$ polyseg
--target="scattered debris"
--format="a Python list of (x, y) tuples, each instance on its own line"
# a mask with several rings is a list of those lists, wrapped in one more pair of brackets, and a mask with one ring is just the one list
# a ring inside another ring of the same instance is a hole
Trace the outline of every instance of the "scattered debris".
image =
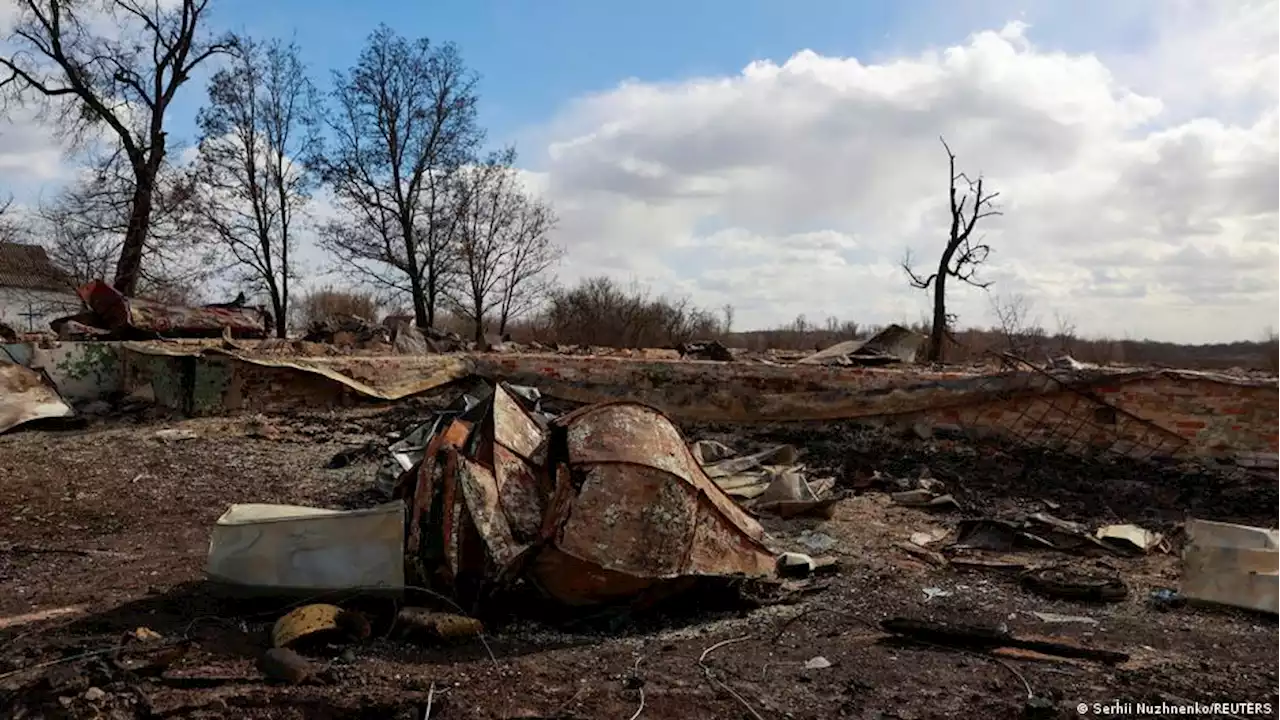
[(1165, 538), (1162, 534), (1150, 531), (1133, 524), (1109, 525), (1098, 528), (1095, 534), (1097, 539), (1121, 552), (1136, 554), (1143, 554), (1148, 553), (1155, 549), (1163, 547)]
[(925, 338), (921, 335), (895, 324), (891, 324), (867, 339), (841, 342), (798, 361), (801, 364), (842, 365), (878, 365), (896, 363), (914, 363)]
[(1280, 612), (1277, 576), (1280, 572), (1279, 531), (1272, 529), (1192, 519), (1186, 525), (1188, 542), (1183, 555), (1181, 594), (1192, 601), (1226, 605), (1275, 614)]
[(941, 529), (936, 529), (929, 532), (915, 532), (911, 534), (910, 539), (911, 543), (921, 547), (926, 547), (943, 539), (949, 534), (948, 531)]
[(1153, 608), (1163, 611), (1183, 607), (1186, 603), (1187, 599), (1176, 591), (1168, 588), (1159, 588), (1152, 591), (1149, 597), (1149, 603)]
[(316, 668), (311, 662), (292, 650), (285, 648), (272, 648), (265, 651), (258, 659), (257, 666), (261, 672), (269, 678), (291, 684), (300, 684), (312, 678), (316, 673)]
[(453, 641), (473, 638), (483, 634), (483, 626), (479, 620), (461, 615), (431, 611), (415, 607), (407, 607), (400, 610), (396, 618), (396, 625), (407, 639), (418, 641)]
[(832, 663), (826, 658), (822, 656), (816, 656), (805, 662), (804, 667), (807, 670), (820, 670), (832, 667)]
[(309, 604), (295, 609), (278, 619), (272, 629), (271, 637), (273, 646), (279, 648), (294, 647), (300, 645), (313, 646), (327, 644), (338, 644), (363, 641), (369, 637), (371, 630), (368, 620), (360, 613), (329, 604)]
[(84, 606), (74, 606), (55, 608), (12, 616), (0, 617), (0, 630), (70, 615), (78, 615), (84, 613)]
[(1049, 612), (1041, 612), (1037, 611), (1030, 614), (1043, 622), (1056, 623), (1080, 623), (1092, 625), (1097, 625), (1098, 621), (1092, 617), (1073, 615), (1068, 615)]
[(207, 575), (218, 587), (238, 593), (306, 594), (354, 588), (395, 592), (404, 587), (404, 506), (399, 501), (364, 509), (345, 511), (286, 505), (256, 504), (234, 504), (215, 522), (208, 551)]
[(676, 348), (682, 358), (698, 360), (726, 362), (734, 360), (734, 354), (718, 340), (709, 341), (697, 341), (681, 344)]
[(1128, 653), (1089, 647), (1085, 647), (1060, 639), (1021, 638), (1001, 629), (983, 626), (966, 625), (902, 618), (891, 618), (881, 621), (881, 628), (895, 636), (928, 644), (978, 652), (988, 652), (1002, 648), (1015, 648), (1062, 657), (1092, 660), (1109, 664), (1115, 664), (1127, 661), (1129, 657)]
[(390, 344), (390, 330), (386, 327), (355, 315), (345, 314), (338, 314), (324, 319), (313, 321), (307, 328), (302, 338), (304, 342), (326, 343), (341, 346), (366, 346), (370, 344)]
[(154, 435), (157, 439), (168, 441), (178, 441), (195, 439), (199, 436), (195, 431), (187, 428), (165, 428), (156, 431)]
[(1049, 549), (1067, 552), (1085, 552), (1097, 551), (1112, 554), (1123, 553), (1119, 546), (1104, 541), (1093, 535), (1082, 525), (1064, 520), (1045, 513), (1036, 513), (1020, 519), (980, 518), (967, 518), (957, 523), (955, 538), (951, 547), (958, 549), (975, 549), (1005, 552), (1019, 548), (1034, 549)]
[(946, 567), (949, 563), (948, 559), (939, 553), (925, 548), (913, 543), (899, 542), (895, 546), (913, 556), (924, 560), (937, 567)]
[(58, 393), (51, 383), (47, 383), (40, 373), (20, 365), (0, 362), (0, 434), (30, 421), (51, 418), (64, 418), (74, 415), (74, 410)]
[(147, 627), (139, 627), (129, 633), (129, 640), (135, 642), (146, 643), (150, 643), (163, 641), (163, 635)]
[(806, 577), (813, 573), (816, 566), (812, 557), (803, 553), (785, 552), (779, 555), (777, 561), (778, 574), (783, 577)]
[(229, 333), (234, 338), (263, 338), (268, 335), (274, 320), (263, 308), (246, 306), (241, 302), (236, 302), (193, 307), (168, 305), (140, 298), (127, 297), (105, 282), (96, 279), (79, 288), (78, 294), (90, 311), (52, 321), (51, 328), (61, 336), (79, 334), (102, 339), (133, 339), (161, 337), (172, 338), (217, 338)]
[(950, 597), (953, 593), (944, 589), (935, 587), (927, 587), (923, 589), (925, 600), (928, 601), (937, 598), (941, 598)]
[(1120, 578), (1113, 573), (1092, 572), (1059, 568), (1043, 568), (1025, 573), (1021, 579), (1024, 586), (1036, 593), (1053, 598), (1089, 602), (1120, 602), (1128, 596), (1128, 588)]
[(833, 549), (837, 544), (835, 539), (824, 533), (805, 530), (796, 538), (797, 542), (816, 554), (820, 554), (825, 553)]
[(929, 490), (922, 488), (900, 492), (893, 493), (889, 496), (894, 503), (906, 506), (953, 510), (961, 508), (959, 504), (952, 495), (948, 494), (939, 495)]

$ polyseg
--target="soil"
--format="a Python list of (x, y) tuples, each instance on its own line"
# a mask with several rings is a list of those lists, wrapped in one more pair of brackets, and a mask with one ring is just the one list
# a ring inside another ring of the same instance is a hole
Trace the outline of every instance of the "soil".
[[(382, 445), (428, 408), (420, 404), (302, 416), (199, 419), (99, 420), (77, 430), (16, 432), (0, 440), (0, 717), (95, 718), (423, 718), (510, 718), (817, 718), (1078, 717), (1077, 704), (1124, 702), (1270, 702), (1272, 716), (1277, 704), (1277, 625), (1275, 617), (1187, 606), (1162, 609), (1149, 601), (1152, 590), (1177, 587), (1178, 563), (1173, 555), (1091, 558), (1040, 551), (1034, 561), (1118, 572), (1130, 589), (1124, 601), (1102, 605), (1049, 599), (1027, 592), (1012, 575), (938, 567), (899, 548), (914, 533), (948, 529), (962, 517), (1042, 510), (1089, 523), (1132, 521), (1169, 532), (1187, 515), (1272, 526), (1277, 495), (1274, 477), (1260, 482), (1198, 468), (1097, 462), (943, 439), (906, 440), (852, 425), (686, 428), (691, 438), (718, 438), (744, 450), (778, 441), (795, 443), (812, 471), (834, 473), (847, 493), (830, 520), (765, 520), (780, 547), (795, 549), (829, 539), (841, 570), (814, 580), (781, 603), (713, 609), (698, 596), (660, 614), (565, 624), (525, 617), (490, 625), (484, 642), (416, 646), (387, 635), (378, 619), (395, 609), (385, 600), (351, 600), (375, 621), (370, 641), (317, 651), (313, 678), (297, 686), (268, 681), (257, 667), (271, 624), (293, 604), (283, 601), (244, 604), (217, 598), (200, 583), (211, 523), (233, 502), (282, 502), (342, 508), (371, 504), (376, 453), (347, 453), (338, 469), (328, 469), (339, 452)], [(886, 641), (878, 622), (896, 616), (987, 625), (1130, 653), (1131, 660), (1114, 667), (1094, 662), (988, 656)], [(962, 510), (938, 512), (895, 506), (884, 492), (852, 489), (871, 471), (917, 478), (924, 467), (961, 501)], [(172, 661), (161, 674), (119, 670), (106, 652), (139, 627), (159, 633)], [(1094, 622), (1046, 622), (1034, 612), (1090, 617)]]

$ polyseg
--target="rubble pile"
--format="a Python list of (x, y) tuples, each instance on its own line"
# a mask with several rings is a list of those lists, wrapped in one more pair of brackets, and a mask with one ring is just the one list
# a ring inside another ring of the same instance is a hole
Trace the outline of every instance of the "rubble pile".
[(355, 315), (338, 314), (323, 319), (314, 321), (309, 324), (302, 338), (304, 342), (324, 343), (345, 346), (377, 344), (386, 344), (390, 342), (391, 329)]
[(768, 547), (763, 529), (706, 475), (670, 421), (653, 408), (624, 401), (592, 406), (550, 420), (538, 410), (535, 393), (498, 384), (488, 397), (436, 420), (419, 461), (403, 473), (392, 495), (404, 499), (409, 509), (406, 548), (414, 573), (430, 586), (447, 588), (458, 596), (475, 597), (484, 587), (525, 578), (553, 598), (568, 605), (589, 605), (642, 596), (654, 600), (680, 590), (691, 577), (769, 577), (774, 571), (776, 554)]
[(96, 279), (77, 290), (88, 311), (55, 320), (50, 325), (62, 340), (123, 340), (161, 337), (176, 338), (208, 338), (229, 337), (241, 339), (256, 339), (268, 336), (275, 324), (271, 315), (262, 307), (246, 306), (243, 295), (231, 302), (194, 307), (169, 305), (145, 299), (125, 296), (107, 283)]

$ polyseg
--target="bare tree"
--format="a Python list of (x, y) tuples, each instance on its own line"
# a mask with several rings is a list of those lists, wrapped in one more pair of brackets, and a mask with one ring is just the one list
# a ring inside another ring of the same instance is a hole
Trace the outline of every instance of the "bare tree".
[[(90, 280), (107, 278), (119, 258), (132, 212), (132, 173), (122, 153), (116, 152), (94, 160), (77, 181), (60, 192), (51, 202), (43, 203), (34, 214), (34, 234), (40, 238), (54, 264), (65, 270), (77, 288)], [(134, 293), (167, 302), (189, 304), (195, 302), (200, 287), (215, 270), (214, 258), (188, 230), (191, 224), (191, 191), (189, 183), (165, 165), (157, 176), (153, 196), (149, 240), (144, 247)]]
[[(923, 278), (914, 272), (909, 250), (902, 264), (914, 288), (933, 291), (933, 310), (929, 346), (927, 358), (931, 362), (940, 362), (943, 357), (944, 340), (954, 319), (946, 312), (946, 284), (948, 276), (982, 289), (990, 287), (990, 282), (981, 282), (975, 279), (976, 270), (986, 261), (991, 248), (980, 241), (974, 242), (971, 238), (978, 221), (1001, 213), (994, 208), (993, 202), (1000, 193), (988, 193), (981, 175), (974, 181), (965, 174), (956, 172), (956, 157), (944, 140), (940, 138), (948, 156), (949, 170), (949, 192), (950, 232), (935, 272)], [(960, 182), (966, 184), (963, 190), (957, 189)]]
[[(142, 0), (100, 0), (95, 4), (62, 0), (18, 0), (18, 19), (10, 38), (10, 54), (0, 57), (0, 67), (9, 74), (0, 81), (18, 100), (33, 99), (52, 103), (65, 119), (73, 137), (83, 137), (85, 130), (105, 125), (125, 157), (131, 174), (129, 213), (115, 273), (114, 285), (126, 295), (136, 292), (152, 219), (157, 181), (166, 157), (165, 115), (178, 90), (203, 61), (230, 48), (230, 40), (210, 41), (201, 33), (209, 0), (179, 0), (176, 5)], [(73, 101), (73, 109), (59, 104), (60, 99)]]
[(992, 310), (998, 322), (1008, 352), (1020, 358), (1027, 358), (1036, 350), (1041, 348), (1044, 332), (1039, 326), (1038, 318), (1031, 317), (1032, 304), (1023, 294), (1015, 294), (1008, 296), (992, 296), (991, 301)]
[(298, 56), (297, 47), (275, 41), (265, 44), (241, 37), (232, 64), (214, 74), (209, 86), (209, 104), (197, 115), (202, 137), (193, 174), (195, 198), (194, 210), (203, 229), (229, 253), (237, 279), (269, 297), (279, 338), (286, 337), (290, 280), (296, 276), (291, 254), (295, 241), (295, 219), (309, 199), (314, 177), (299, 159), (314, 155), (319, 141), (314, 88)]
[(520, 304), (533, 296), (528, 291), (558, 257), (559, 249), (548, 238), (556, 220), (551, 207), (525, 190), (514, 166), (516, 155), (514, 149), (508, 148), (492, 156), (487, 162), (467, 169), (460, 174), (457, 243), (460, 276), (454, 302), (456, 310), (473, 325), (476, 342), (482, 342), (489, 315), (497, 310), (500, 333), (504, 334), (513, 311), (523, 310)]
[(1058, 351), (1064, 354), (1072, 354), (1076, 330), (1076, 325), (1073, 318), (1069, 314), (1058, 311), (1054, 313), (1056, 328), (1054, 338), (1058, 345)]
[(316, 162), (345, 216), (324, 226), (321, 241), (345, 266), (383, 289), (406, 295), (413, 303), (416, 324), (424, 328), (434, 324), (437, 306), (455, 272), (453, 248), (459, 217), (455, 211), (458, 171), (472, 159), (484, 136), (476, 122), (476, 78), (465, 66), (457, 49), (452, 44), (432, 45), (426, 38), (410, 42), (383, 24), (370, 37), (356, 65), (345, 74), (335, 74), (334, 100), (327, 119), (333, 141)]
[(735, 308), (731, 303), (727, 303), (722, 306), (721, 310), (723, 327), (723, 334), (727, 336), (732, 333), (735, 316)]

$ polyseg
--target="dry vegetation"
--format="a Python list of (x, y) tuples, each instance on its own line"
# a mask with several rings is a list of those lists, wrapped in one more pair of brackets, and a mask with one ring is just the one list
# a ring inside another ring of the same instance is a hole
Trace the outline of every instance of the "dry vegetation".
[[(730, 305), (717, 312), (695, 306), (687, 299), (656, 295), (639, 284), (622, 285), (607, 277), (594, 277), (571, 288), (552, 291), (541, 311), (509, 325), (507, 334), (514, 342), (632, 348), (669, 348), (694, 340), (718, 340), (731, 347), (754, 352), (772, 350), (815, 351), (848, 339), (869, 336), (884, 326), (830, 318), (818, 324), (801, 315), (785, 326), (764, 330), (732, 331), (734, 310)], [(968, 364), (990, 361), (996, 353), (1010, 353), (1039, 363), (1064, 354), (1083, 362), (1107, 365), (1159, 366), (1209, 370), (1246, 369), (1276, 373), (1280, 350), (1276, 332), (1268, 331), (1260, 341), (1192, 345), (1146, 340), (1079, 337), (1069, 317), (1057, 313), (1052, 330), (1043, 327), (1023, 297), (992, 297), (996, 325), (986, 328), (968, 328), (948, 334), (944, 355), (949, 363)], [(412, 314), (403, 308), (380, 305), (372, 294), (326, 288), (303, 296), (295, 315), (296, 327), (339, 313), (371, 318)], [(466, 336), (475, 325), (469, 318), (443, 313), (435, 326)], [(926, 321), (899, 321), (900, 325), (927, 336), (931, 328)]]

